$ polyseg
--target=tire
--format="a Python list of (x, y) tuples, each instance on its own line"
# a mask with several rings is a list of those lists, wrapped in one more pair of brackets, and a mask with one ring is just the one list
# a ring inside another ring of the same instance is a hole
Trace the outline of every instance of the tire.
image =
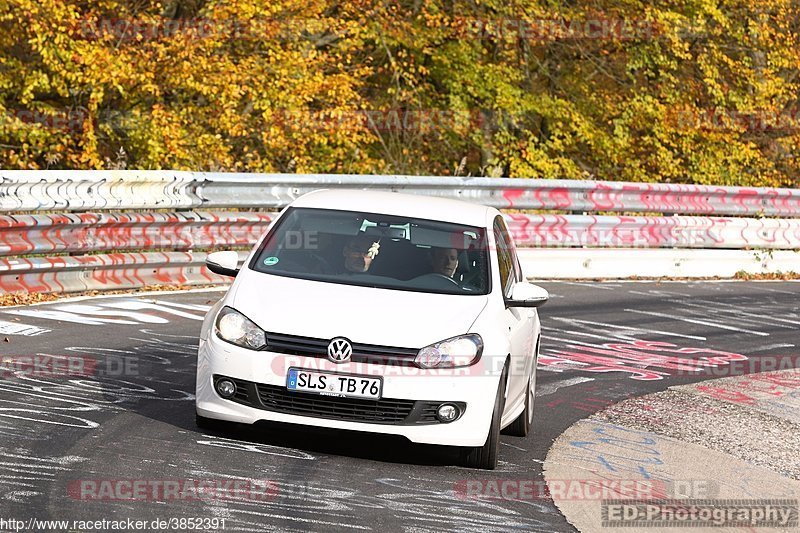
[(531, 427), (533, 419), (533, 411), (534, 397), (533, 386), (535, 382), (532, 375), (528, 381), (527, 385), (525, 403), (525, 407), (523, 411), (514, 422), (511, 423), (504, 431), (504, 433), (512, 436), (523, 437), (527, 436)]
[(532, 425), (534, 413), (536, 373), (538, 362), (538, 358), (539, 340), (537, 340), (536, 355), (528, 382), (526, 391), (525, 408), (516, 420), (505, 429), (504, 433), (513, 436), (526, 437), (530, 431)]
[(504, 369), (498, 388), (495, 401), (494, 408), (489, 430), (485, 444), (478, 447), (466, 447), (465, 452), (464, 463), (466, 467), (488, 470), (493, 470), (497, 467), (499, 446), (500, 428), (500, 424), (505, 402), (504, 394), (506, 386), (506, 382), (507, 370)]

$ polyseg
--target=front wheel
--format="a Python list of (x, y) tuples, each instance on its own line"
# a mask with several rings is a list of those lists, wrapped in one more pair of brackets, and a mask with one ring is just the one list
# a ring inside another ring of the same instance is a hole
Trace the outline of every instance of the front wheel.
[(483, 446), (466, 448), (464, 462), (466, 467), (493, 470), (497, 467), (500, 432), (500, 425), (504, 407), (504, 394), (506, 383), (506, 373), (505, 369), (499, 383), (495, 401), (493, 413), (487, 438)]
[(522, 437), (526, 437), (530, 430), (532, 424), (533, 418), (534, 393), (533, 386), (534, 383), (532, 375), (528, 380), (525, 401), (525, 407), (523, 411), (514, 422), (507, 427), (505, 431), (507, 435)]

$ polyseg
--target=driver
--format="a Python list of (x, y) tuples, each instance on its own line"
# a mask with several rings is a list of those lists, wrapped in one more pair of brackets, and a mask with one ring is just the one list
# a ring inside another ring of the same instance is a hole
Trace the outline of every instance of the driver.
[(360, 235), (349, 239), (343, 250), (344, 264), (346, 271), (353, 273), (364, 273), (368, 271), (373, 261), (379, 252), (380, 244), (380, 239), (376, 240), (369, 236), (365, 235)]
[(458, 251), (453, 248), (432, 248), (430, 252), (429, 258), (434, 272), (452, 278), (458, 266)]

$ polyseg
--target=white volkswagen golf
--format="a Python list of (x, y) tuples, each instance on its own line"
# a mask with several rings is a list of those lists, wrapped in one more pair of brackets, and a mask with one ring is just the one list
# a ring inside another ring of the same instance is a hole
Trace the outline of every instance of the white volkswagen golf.
[(236, 251), (210, 253), (207, 264), (213, 272), (236, 277), (227, 294), (209, 311), (202, 328), (197, 368), (196, 405), (198, 426), (207, 427), (220, 420), (251, 424), (263, 420), (404, 436), (412, 442), (462, 447), (466, 466), (495, 469), (501, 429), (525, 437), (531, 427), (540, 326), (536, 308), (548, 300), (547, 290), (525, 282), (514, 244), (497, 209), (453, 200), (395, 193), (348, 191), (314, 191), (296, 200), (279, 215), (240, 268)]

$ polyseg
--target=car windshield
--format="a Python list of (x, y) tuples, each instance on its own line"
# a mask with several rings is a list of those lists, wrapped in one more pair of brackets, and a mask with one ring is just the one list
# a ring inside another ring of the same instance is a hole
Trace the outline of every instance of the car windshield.
[(489, 290), (487, 250), (485, 232), (481, 228), (437, 221), (398, 216), (323, 209), (290, 208), (271, 232), (250, 264), (251, 269), (268, 274), (334, 283), (445, 294), (487, 294)]

